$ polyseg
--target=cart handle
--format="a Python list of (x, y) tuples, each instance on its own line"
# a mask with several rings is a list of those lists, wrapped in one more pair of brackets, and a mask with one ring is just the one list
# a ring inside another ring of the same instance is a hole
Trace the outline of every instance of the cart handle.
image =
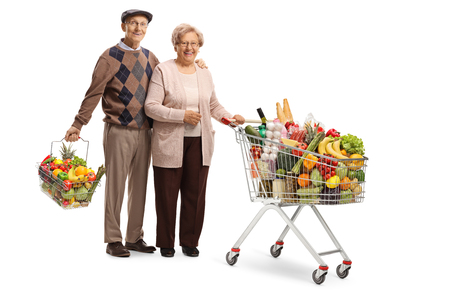
[[(223, 117), (221, 121), (222, 121), (223, 124), (228, 125), (231, 123), (233, 123), (237, 120), (235, 119), (227, 118)], [(245, 119), (245, 123), (257, 123), (255, 124), (261, 123), (261, 120), (253, 119)], [(274, 120), (267, 120), (268, 122), (272, 122)]]
[[(79, 137), (79, 140), (80, 138), (83, 142), (87, 143), (86, 156), (85, 161), (87, 162), (88, 153), (89, 145), (89, 141), (82, 139), (84, 138)], [(61, 142), (66, 138), (63, 138), (59, 141), (53, 141), (51, 142), (51, 146), (50, 155), (52, 155), (53, 143), (56, 142)]]

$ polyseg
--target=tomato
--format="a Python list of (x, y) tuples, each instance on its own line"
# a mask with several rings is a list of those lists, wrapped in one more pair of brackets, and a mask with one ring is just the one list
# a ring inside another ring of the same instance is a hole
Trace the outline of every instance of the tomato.
[(89, 172), (86, 176), (88, 177), (88, 181), (91, 182), (95, 181), (96, 180), (96, 176), (95, 173), (91, 172)]
[(69, 180), (64, 180), (62, 185), (64, 190), (67, 191), (69, 191), (70, 190), (72, 186), (72, 182)]
[(64, 164), (67, 166), (69, 162), (73, 161), (70, 159), (66, 159), (65, 161), (64, 159)]
[[(301, 143), (296, 147), (302, 150), (306, 150), (308, 146), (308, 144), (307, 144), (303, 142)], [(303, 154), (303, 152), (301, 151), (292, 149), (292, 154), (296, 156), (302, 156)]]
[(339, 165), (338, 164), (338, 161), (332, 161), (332, 165), (335, 166)]

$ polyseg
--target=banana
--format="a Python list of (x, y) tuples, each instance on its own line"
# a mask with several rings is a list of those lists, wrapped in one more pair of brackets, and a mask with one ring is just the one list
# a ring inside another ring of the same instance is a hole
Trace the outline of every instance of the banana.
[(322, 155), (327, 154), (326, 149), (326, 145), (331, 142), (332, 139), (328, 137), (325, 137), (319, 144), (318, 149), (318, 153)]
[(340, 149), (340, 140), (337, 140), (333, 142), (332, 147), (335, 152), (336, 150), (336, 152), (341, 154)]
[(334, 144), (332, 143), (328, 143), (326, 146), (326, 151), (327, 153), (332, 155), (336, 158), (341, 159), (346, 159), (349, 157), (343, 156), (339, 151), (339, 153), (334, 150), (332, 146)]
[(80, 176), (75, 175), (75, 167), (72, 166), (68, 173), (69, 177), (69, 180), (75, 183), (79, 182), (83, 182), (88, 181), (88, 177), (84, 175), (78, 175)]

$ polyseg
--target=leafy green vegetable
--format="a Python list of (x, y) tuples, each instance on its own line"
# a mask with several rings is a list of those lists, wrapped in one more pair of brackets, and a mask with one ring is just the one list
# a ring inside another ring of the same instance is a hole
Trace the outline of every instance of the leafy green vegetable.
[(357, 154), (364, 155), (365, 151), (364, 145), (362, 139), (361, 139), (356, 136), (349, 134), (342, 136), (341, 143), (342, 148), (345, 149), (348, 154)]

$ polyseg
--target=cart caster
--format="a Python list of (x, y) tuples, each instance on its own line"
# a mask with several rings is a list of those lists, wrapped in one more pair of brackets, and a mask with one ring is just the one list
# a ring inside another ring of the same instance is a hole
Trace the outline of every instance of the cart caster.
[(344, 260), (343, 264), (338, 265), (336, 269), (336, 272), (339, 278), (340, 277), (342, 279), (346, 278), (348, 276), (350, 268), (351, 268), (351, 262), (345, 261)]
[(328, 267), (324, 267), (320, 266), (319, 269), (314, 270), (313, 274), (312, 272), (312, 277), (314, 282), (319, 285), (323, 283), (325, 281), (327, 273)]
[[(229, 265), (233, 266), (237, 261), (239, 254), (239, 249), (232, 249), (232, 251), (228, 252), (226, 255), (226, 260)], [(230, 253), (233, 252), (234, 252), (234, 254)], [(232, 256), (231, 258), (229, 257)]]
[(283, 248), (282, 244), (283, 245), (285, 243), (281, 242), (278, 242), (277, 240), (276, 244), (272, 245), (270, 249), (270, 251), (271, 255), (275, 258), (279, 257)]

